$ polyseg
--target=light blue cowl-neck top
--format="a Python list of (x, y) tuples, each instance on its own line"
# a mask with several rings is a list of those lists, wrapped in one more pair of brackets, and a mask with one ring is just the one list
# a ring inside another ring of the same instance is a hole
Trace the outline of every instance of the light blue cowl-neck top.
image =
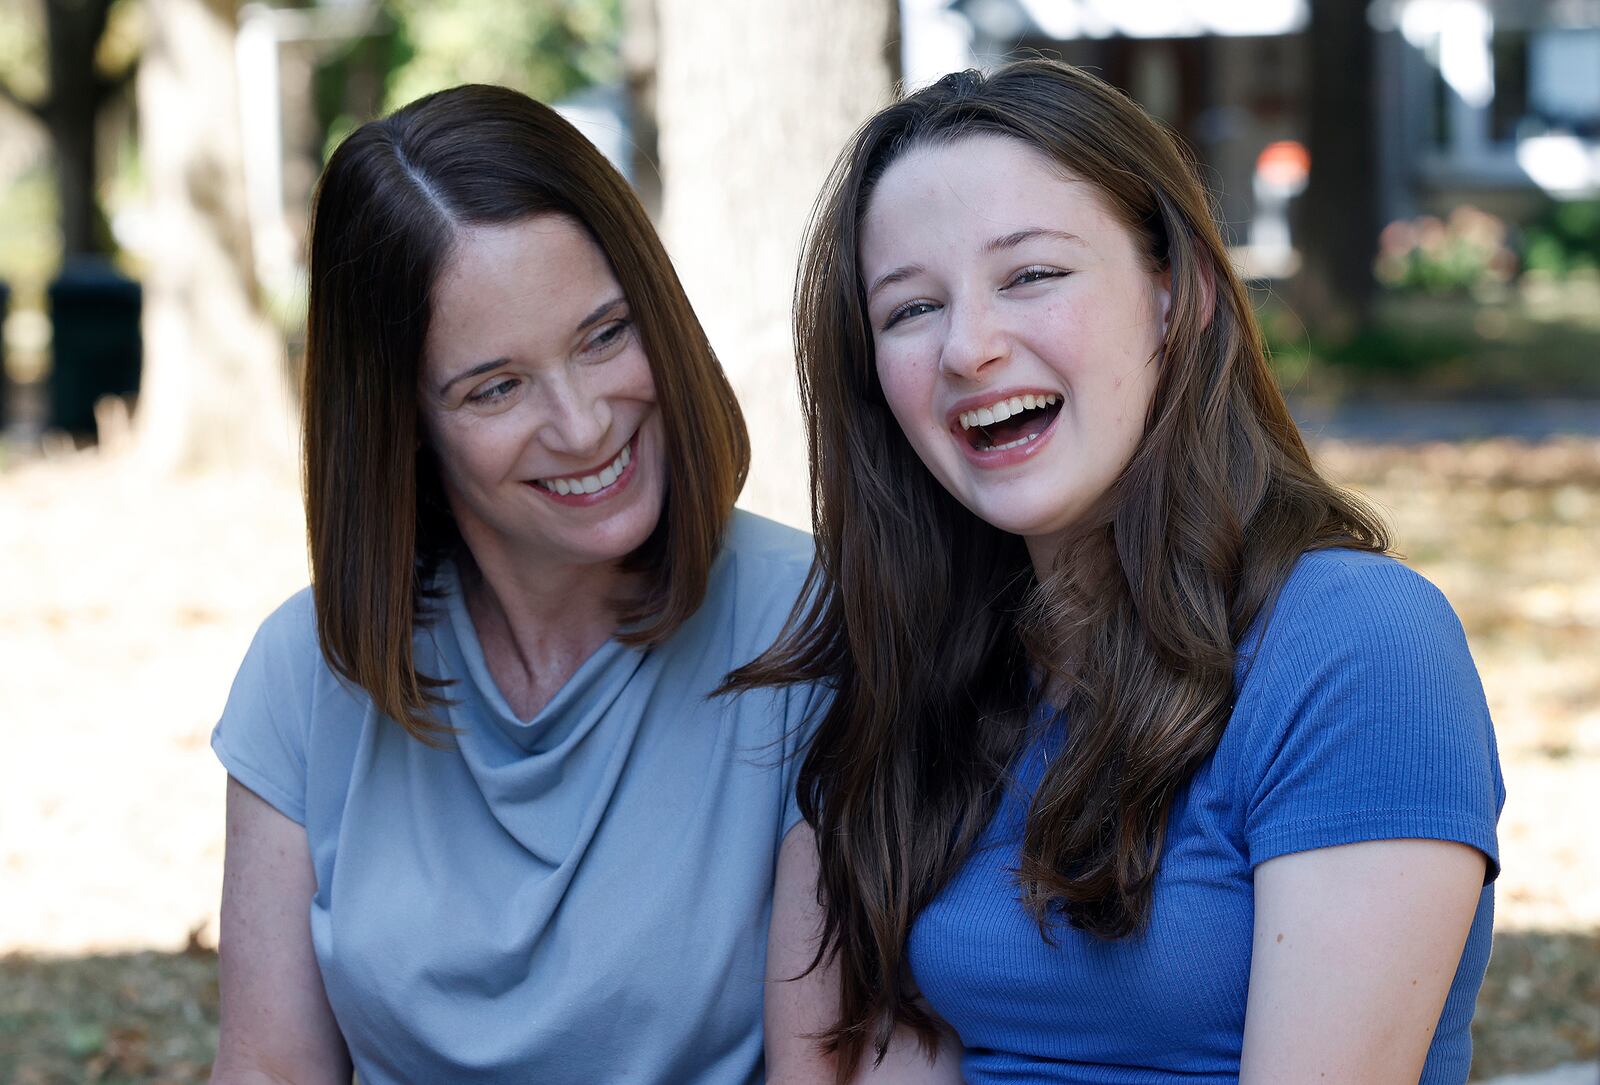
[(764, 953), (776, 856), (783, 834), (798, 818), (794, 800), (795, 751), (819, 698), (809, 686), (709, 699), (728, 670), (754, 657), (775, 639), (801, 587), (812, 553), (809, 536), (748, 514), (734, 513), (701, 609), (666, 642), (645, 651), (606, 641), (532, 721), (518, 720), (491, 678), (452, 566), (437, 575), (441, 597), (414, 642), (422, 671), (453, 680), (446, 720), (460, 733), (438, 750), (410, 737), (328, 667), (318, 647), (310, 589), (291, 598), (263, 624), (241, 667), (211, 744), (229, 773), (307, 831), (317, 883), (308, 921), (329, 1000), (364, 1085), (411, 1083), (744, 1083), (760, 1081)]

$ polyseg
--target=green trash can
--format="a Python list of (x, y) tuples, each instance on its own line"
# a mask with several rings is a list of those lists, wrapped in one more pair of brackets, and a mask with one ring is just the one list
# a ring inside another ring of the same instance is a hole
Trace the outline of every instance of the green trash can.
[(94, 404), (105, 395), (135, 395), (139, 386), (142, 358), (140, 319), (142, 297), (140, 285), (101, 260), (78, 260), (69, 263), (46, 290), (52, 329), (53, 361), (48, 384), (48, 427), (88, 436), (95, 433)]

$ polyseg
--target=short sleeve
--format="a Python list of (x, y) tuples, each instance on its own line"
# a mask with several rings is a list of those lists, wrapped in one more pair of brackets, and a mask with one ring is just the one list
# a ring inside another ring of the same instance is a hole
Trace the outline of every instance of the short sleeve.
[(290, 819), (304, 826), (306, 818), (307, 745), (315, 667), (321, 665), (309, 588), (288, 600), (261, 625), (236, 675), (224, 711), (212, 734), (211, 747), (230, 775)]
[(828, 707), (831, 697), (830, 692), (820, 685), (806, 683), (787, 687), (784, 692), (785, 702), (785, 733), (784, 740), (785, 758), (783, 767), (784, 809), (780, 840), (802, 819), (797, 788), (799, 771), (812, 737)]
[(1413, 838), (1455, 841), (1475, 847), (1488, 857), (1487, 882), (1499, 873), (1496, 824), (1504, 793), (1488, 706), (1459, 621), (1437, 588), (1399, 563), (1381, 556), (1335, 551), (1306, 555), (1286, 584), (1253, 643), (1247, 639), (1234, 719), (1244, 723), (1240, 779), (1249, 860), (1252, 866), (1285, 854), (1369, 840)]

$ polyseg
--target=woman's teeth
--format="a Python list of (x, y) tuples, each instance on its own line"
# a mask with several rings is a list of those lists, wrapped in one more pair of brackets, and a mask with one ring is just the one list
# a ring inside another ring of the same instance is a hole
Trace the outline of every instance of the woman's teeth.
[[(1060, 400), (1056, 394), (1040, 395), (1028, 394), (1009, 398), (979, 409), (963, 412), (958, 417), (963, 430), (968, 430), (975, 426), (987, 426), (1003, 421), (1024, 410), (1051, 407)], [(1028, 437), (997, 447), (1008, 448), (1025, 443)]]
[(625, 444), (618, 456), (599, 473), (580, 477), (537, 479), (536, 484), (559, 495), (580, 494), (593, 494), (614, 484), (631, 461), (630, 445)]

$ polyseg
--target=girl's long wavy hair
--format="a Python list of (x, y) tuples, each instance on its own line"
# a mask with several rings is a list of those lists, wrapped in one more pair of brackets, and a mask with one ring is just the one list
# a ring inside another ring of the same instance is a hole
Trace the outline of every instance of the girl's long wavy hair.
[[(1246, 294), (1232, 268), (1194, 165), (1167, 131), (1122, 93), (1072, 66), (1037, 60), (951, 75), (881, 111), (863, 127), (835, 165), (809, 228), (796, 289), (796, 348), (809, 445), (817, 555), (810, 585), (779, 643), (728, 680), (731, 688), (818, 681), (835, 692), (799, 772), (800, 806), (816, 833), (824, 920), (816, 963), (836, 959), (842, 988), (839, 1019), (820, 1037), (845, 1082), (870, 1048), (880, 1058), (896, 1025), (909, 1025), (932, 1051), (935, 1029), (912, 993), (904, 946), (913, 920), (956, 872), (993, 811), (1045, 690), (1070, 723), (1067, 741), (1032, 797), (1016, 879), (1045, 939), (1056, 921), (1114, 940), (1146, 924), (1173, 797), (1217, 745), (1231, 713), (1237, 647), (1304, 551), (1327, 547), (1387, 550), (1385, 530), (1371, 511), (1319, 476), (1272, 376)], [(1021, 541), (972, 516), (926, 470), (890, 413), (878, 382), (859, 255), (860, 226), (879, 178), (910, 148), (994, 133), (1036, 148), (1094, 189), (1172, 284), (1169, 323), (1157, 362), (1161, 369), (1138, 450), (1041, 582)]]

